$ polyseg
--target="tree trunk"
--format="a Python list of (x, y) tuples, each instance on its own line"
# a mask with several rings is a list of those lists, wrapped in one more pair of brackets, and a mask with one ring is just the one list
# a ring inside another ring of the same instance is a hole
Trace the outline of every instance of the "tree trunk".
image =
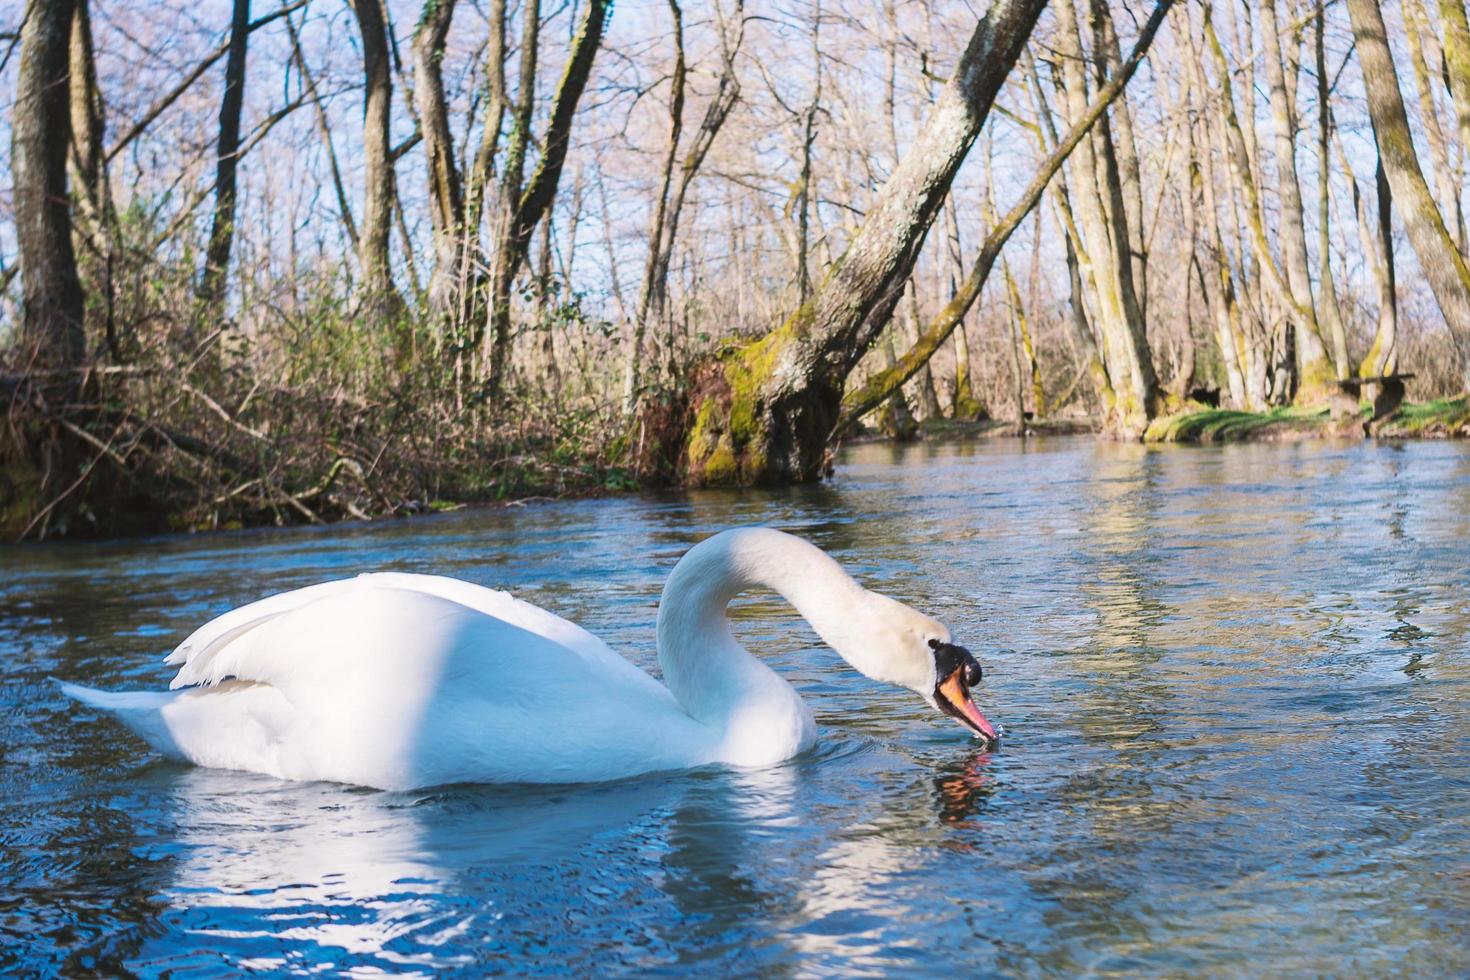
[(694, 375), (687, 418), (652, 419), (647, 431), (659, 432), (664, 467), (689, 484), (740, 484), (816, 480), (826, 472), (826, 445), (838, 419), (843, 383), (891, 316), (927, 232), (954, 178), (1045, 4), (1045, 0), (997, 0), (977, 27), (913, 144), (877, 196), (844, 254), (833, 263), (816, 292), (783, 325), (758, 340), (699, 367)]
[[(896, 441), (902, 442), (913, 441), (919, 436), (919, 427), (901, 389), (891, 394), (878, 413), (878, 430)], [(890, 369), (896, 360), (896, 355), (893, 340), (894, 325), (883, 337), (879, 344), (883, 366)]]
[(389, 130), (392, 95), (392, 83), (389, 42), (381, 0), (350, 0), (361, 36), (365, 89), (364, 106), (363, 159), (365, 192), (359, 232), (359, 301), (366, 317), (381, 327), (398, 316), (404, 306), (393, 282), (390, 260), (390, 239), (393, 217), (394, 182)]
[(1030, 392), (1033, 418), (1041, 418), (1046, 412), (1045, 400), (1028, 319), (1018, 286), (1007, 265), (1003, 263), (1003, 274), (1008, 300), (1008, 311), (1013, 337), (1012, 345), (1014, 377), (1018, 399), (1017, 420), (1018, 429), (1024, 434), (1026, 419), (1026, 392)]
[(556, 355), (555, 334), (555, 316), (550, 312), (552, 252), (552, 222), (549, 218), (541, 223), (538, 245), (535, 297), (538, 330), (542, 331), (541, 348), (545, 378), (544, 390), (551, 397), (553, 406), (559, 410), (563, 404), (561, 374)]
[[(1265, 0), (1260, 6), (1266, 73), (1275, 147), (1275, 166), (1280, 206), (1280, 245), (1287, 283), (1295, 309), (1291, 317), (1296, 326), (1297, 400), (1310, 403), (1322, 401), (1331, 393), (1329, 386), (1334, 376), (1319, 329), (1311, 286), (1305, 230), (1304, 209), (1297, 170), (1296, 139), (1299, 128), (1297, 109), (1292, 95), (1296, 86), (1288, 86), (1287, 64), (1294, 70), (1299, 62), (1296, 56), (1285, 58), (1277, 20), (1276, 0)], [(1296, 39), (1291, 37), (1290, 41), (1295, 51)]]
[[(1311, 319), (1310, 307), (1301, 305), (1272, 253), (1266, 233), (1265, 213), (1255, 176), (1256, 168), (1250, 149), (1254, 144), (1253, 112), (1237, 113), (1229, 64), (1211, 19), (1212, 7), (1204, 10), (1203, 37), (1213, 56), (1217, 70), (1216, 83), (1220, 88), (1221, 119), (1224, 124), (1222, 138), (1237, 186), (1243, 196), (1248, 237), (1261, 281), (1269, 287), (1269, 294), (1299, 324)], [(1253, 336), (1242, 351), (1248, 363), (1245, 372), (1250, 401), (1258, 409), (1262, 399), (1272, 401), (1272, 391), (1262, 391), (1262, 381), (1270, 375), (1267, 359), (1267, 347), (1282, 349), (1285, 345), (1277, 320), (1273, 322), (1271, 337)], [(1291, 387), (1289, 378), (1277, 377), (1273, 390), (1279, 395)], [(1295, 373), (1295, 362), (1285, 360), (1277, 365), (1277, 373)], [(1243, 290), (1248, 291), (1254, 280), (1240, 279)], [(1249, 99), (1252, 89), (1247, 85), (1244, 89)]]
[(1470, 29), (1463, 0), (1439, 0), (1438, 7), (1440, 12), (1445, 63), (1444, 67), (1453, 98), (1462, 149), (1470, 146)]
[[(1433, 92), (1433, 68), (1438, 68), (1442, 56), (1426, 11), (1418, 0), (1402, 0), (1401, 6), (1406, 32), (1406, 44), (1420, 108), (1418, 128), (1429, 147), (1430, 169), (1438, 189), (1440, 207), (1449, 214), (1446, 221), (1460, 250), (1465, 252), (1466, 232), (1457, 183), (1451, 168), (1450, 151)], [(1430, 56), (1435, 63), (1432, 68), (1426, 60), (1425, 43), (1427, 37), (1430, 48)]]
[(1009, 331), (1008, 342), (1013, 392), (1016, 399), (1015, 418), (1015, 434), (1024, 438), (1026, 431), (1025, 384), (1021, 355), (1023, 343), (1022, 334), (1023, 315), (1020, 308), (1020, 296), (1007, 262), (1002, 260), (1003, 281), (1006, 294), (1006, 314)]
[(321, 136), (327, 155), (327, 160), (342, 224), (353, 249), (358, 249), (360, 240), (352, 210), (341, 174), (334, 140), (321, 95), (302, 49), (298, 32), (292, 20), (287, 16), (286, 25), (291, 44), (291, 60), (300, 75), (307, 94), (312, 102), (317, 132)]
[(199, 291), (200, 299), (217, 312), (224, 300), (227, 274), (234, 233), (234, 222), (236, 207), (236, 183), (250, 16), (250, 0), (235, 0), (225, 75), (225, 86), (220, 108), (217, 147), (217, 168), (213, 219)]
[(35, 350), (37, 363), (59, 367), (80, 363), (85, 354), (84, 298), (77, 270), (67, 183), (67, 158), (71, 127), (68, 87), (70, 35), (76, 0), (32, 0), (21, 33), (21, 55), (12, 120), (13, 203), (24, 301), (20, 335), (21, 347)]
[[(104, 130), (103, 107), (98, 85), (88, 0), (77, 0), (72, 19), (69, 49), (69, 98), (71, 127), (69, 160), (72, 195), (72, 242), (84, 295), (110, 296), (112, 291), (113, 211), (104, 152)], [(83, 333), (104, 338), (114, 359), (121, 359), (111, 301), (85, 304)]]
[[(931, 423), (942, 418), (942, 413), (930, 366), (927, 362), (917, 374), (917, 399), (923, 423)], [(923, 325), (921, 310), (918, 301), (916, 283), (911, 279), (907, 290), (908, 302), (908, 314), (905, 318), (913, 332), (915, 341), (922, 335)], [(906, 336), (907, 330), (899, 332), (901, 336)]]
[[(1146, 246), (1141, 174), (1131, 111), (1126, 98), (1118, 101), (1109, 111), (1110, 144), (1115, 154), (1122, 199), (1129, 234), (1128, 247), (1131, 285), (1139, 323), (1147, 323), (1148, 254)], [(1122, 57), (1106, 0), (1090, 0), (1090, 16), (1094, 38), (1095, 86), (1100, 89), (1105, 85), (1109, 76), (1118, 76)], [(1112, 128), (1116, 128), (1116, 140), (1110, 138)]]
[(640, 393), (644, 340), (655, 292), (654, 281), (661, 269), (667, 275), (667, 263), (663, 261), (663, 235), (678, 148), (681, 138), (687, 69), (685, 57), (682, 10), (675, 0), (668, 0), (673, 25), (674, 63), (670, 79), (670, 125), (668, 149), (664, 159), (658, 196), (655, 201), (648, 238), (648, 250), (625, 372), (622, 410), (625, 418), (632, 416)]
[(1388, 184), (1400, 205), (1407, 234), (1459, 351), (1461, 373), (1470, 388), (1470, 269), (1449, 233), (1420, 168), (1377, 0), (1347, 0), (1368, 103)]
[(541, 13), (540, 0), (528, 0), (522, 12), (522, 31), (517, 83), (518, 91), (513, 104), (506, 100), (511, 112), (509, 138), (499, 184), (498, 213), (495, 220), (494, 250), (490, 258), (490, 290), (484, 354), (488, 388), (493, 396), (502, 391), (505, 366), (511, 354), (511, 294), (514, 282), (529, 245), (518, 256), (511, 240), (516, 210), (523, 187), (526, 156), (533, 141), (531, 130), (539, 58)]
[[(507, 0), (493, 0), (489, 5), (489, 33), (486, 57), (486, 107), (482, 123), (481, 136), (472, 165), (468, 169), (465, 192), (466, 225), (473, 242), (478, 245), (483, 208), (497, 153), (507, 104), (505, 69), (506, 45), (505, 33)], [(465, 250), (462, 257), (465, 263), (478, 256), (478, 248)], [(468, 279), (466, 267), (460, 272), (461, 279)]]
[(1371, 226), (1349, 159), (1339, 143), (1337, 147), (1339, 163), (1352, 188), (1354, 215), (1365, 265), (1369, 270), (1375, 286), (1378, 302), (1378, 320), (1373, 343), (1357, 369), (1360, 377), (1374, 377), (1393, 372), (1396, 363), (1397, 317), (1396, 291), (1391, 211), (1391, 192), (1380, 160), (1376, 170), (1377, 220)]
[(1326, 12), (1320, 9), (1314, 18), (1314, 49), (1318, 106), (1318, 234), (1321, 325), (1325, 326), (1331, 345), (1335, 372), (1338, 379), (1348, 378), (1350, 371), (1346, 332), (1337, 296), (1331, 261), (1330, 218), (1330, 149), (1331, 115), (1324, 43)]
[[(972, 421), (986, 417), (985, 406), (976, 398), (971, 373), (971, 358), (966, 325), (963, 317), (953, 333), (954, 343), (955, 369), (951, 416), (958, 421)], [(949, 292), (952, 296), (959, 291), (959, 279), (964, 273), (960, 235), (955, 203), (952, 198), (945, 210), (949, 243), (949, 251), (954, 270), (950, 278)]]
[[(1157, 410), (1159, 393), (1133, 276), (1134, 233), (1130, 227), (1129, 210), (1111, 130), (1105, 113), (1069, 160), (1070, 181), (1077, 192), (1071, 196), (1081, 240), (1077, 245), (1078, 255), (1086, 257), (1091, 276), (1083, 278), (1093, 290), (1095, 323), (1101, 335), (1101, 356), (1116, 400), (1106, 427), (1121, 434), (1138, 436)], [(1083, 67), (1082, 33), (1070, 0), (1054, 6), (1057, 16), (1061, 88), (1066, 102), (1066, 118), (1072, 122), (1085, 117), (1088, 100), (1088, 79)], [(1105, 50), (1110, 24), (1096, 7), (1092, 19), (1094, 53)]]
[(70, 33), (69, 56), (69, 96), (71, 127), (71, 148), (70, 159), (77, 198), (77, 215), (92, 232), (99, 229), (107, 209), (104, 181), (102, 106), (98, 89), (88, 0), (76, 0)]
[(454, 10), (454, 0), (426, 0), (412, 42), (414, 93), (426, 159), (433, 254), (427, 297), (430, 311), (442, 323), (453, 321), (460, 307), (460, 252), (468, 244), (464, 226), (464, 208), (460, 175), (456, 164), (443, 83), (441, 64)]

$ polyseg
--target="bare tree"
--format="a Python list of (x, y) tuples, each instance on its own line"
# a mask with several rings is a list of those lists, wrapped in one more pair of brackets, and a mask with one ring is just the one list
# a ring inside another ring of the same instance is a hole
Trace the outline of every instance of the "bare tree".
[(464, 220), (464, 204), (461, 179), (455, 158), (441, 64), (454, 11), (454, 0), (426, 0), (412, 42), (414, 90), (428, 171), (428, 182), (433, 251), (433, 264), (428, 287), (428, 301), (431, 311), (441, 319), (454, 315), (459, 295), (460, 252), (468, 243)]
[[(1173, 0), (1160, 0), (1139, 36), (1128, 59), (1122, 63), (1117, 74), (1098, 91), (1090, 103), (1078, 111), (1070, 129), (1039, 167), (1017, 202), (992, 226), (977, 254), (966, 281), (924, 331), (911, 349), (893, 366), (847, 392), (841, 402), (842, 415), (836, 429), (841, 432), (916, 373), (962, 321), (967, 310), (978, 297), (1005, 243), (1035, 206), (1070, 155), (1085, 144), (1106, 110), (1121, 94), (1142, 60), (1171, 6)], [(1132, 380), (1122, 372), (1129, 362), (1119, 359), (1112, 370), (1107, 368), (1105, 351), (1099, 364), (1107, 381), (1099, 386), (1101, 392), (1115, 397), (1116, 385)], [(1059, 197), (1073, 246), (1082, 239), (1071, 222), (1064, 193)], [(1113, 370), (1118, 371), (1119, 382), (1113, 382)], [(1117, 412), (1117, 403), (1105, 406)], [(1114, 416), (1125, 421), (1128, 416)]]
[(100, 228), (106, 209), (103, 150), (104, 127), (100, 93), (98, 89), (89, 0), (76, 0), (69, 42), (69, 93), (71, 128), (71, 172), (78, 198), (78, 214), (94, 231)]
[(1421, 171), (1388, 43), (1387, 34), (1377, 0), (1347, 0), (1371, 115), (1388, 184), (1400, 205), (1407, 234), (1459, 350), (1462, 375), (1470, 386), (1470, 268), (1454, 243)]
[(21, 60), (12, 120), (12, 149), (15, 219), (23, 288), (22, 344), (34, 349), (39, 362), (67, 366), (80, 362), (86, 352), (83, 319), (84, 299), (73, 248), (71, 216), (67, 184), (67, 156), (70, 137), (69, 76), (69, 45), (76, 0), (30, 0), (21, 34)]
[(751, 483), (775, 480), (810, 480), (822, 477), (828, 439), (838, 419), (842, 388), (847, 377), (892, 314), (924, 238), (955, 176), (1044, 6), (1046, 0), (997, 0), (977, 26), (920, 132), (877, 197), (843, 255), (830, 268), (822, 285), (782, 326), (730, 356), (704, 365), (695, 376), (687, 425), (677, 427), (676, 467), (684, 480), (693, 483)]
[(230, 255), (233, 241), (236, 206), (236, 183), (250, 18), (249, 0), (235, 0), (225, 74), (225, 86), (220, 108), (214, 214), (199, 292), (202, 300), (217, 308), (223, 302)]
[[(1115, 400), (1107, 424), (1121, 432), (1137, 435), (1159, 409), (1159, 392), (1147, 344), (1144, 319), (1134, 275), (1135, 233), (1128, 203), (1132, 195), (1125, 192), (1108, 114), (1102, 114), (1069, 160), (1071, 199), (1074, 206), (1080, 240), (1073, 243), (1093, 300), (1093, 322), (1102, 337), (1099, 346)], [(1088, 79), (1083, 69), (1084, 49), (1080, 26), (1069, 1), (1054, 6), (1058, 20), (1057, 43), (1060, 55), (1056, 68), (1069, 122), (1085, 117), (1089, 95)], [(1095, 7), (1092, 20), (1094, 59), (1101, 62), (1111, 28)]]
[(1461, 147), (1470, 147), (1470, 29), (1463, 0), (1439, 0), (1438, 6), (1440, 13), (1444, 55), (1444, 71), (1454, 98)]
[[(521, 171), (530, 137), (530, 102), (534, 95), (535, 56), (526, 52), (536, 44), (536, 31), (528, 25), (523, 39), (521, 91), (502, 183), (504, 205), (490, 285), (489, 312), (487, 389), (492, 396), (501, 393), (511, 337), (511, 286), (524, 263), (535, 228), (550, 208), (566, 157), (574, 114), (588, 79), (611, 6), (610, 0), (589, 0), (570, 46), (569, 57), (555, 92), (540, 157), (529, 181), (521, 188)], [(525, 15), (532, 21), (539, 17), (538, 4), (531, 3)]]
[(380, 0), (350, 0), (360, 34), (363, 56), (364, 92), (363, 138), (364, 198), (359, 229), (359, 300), (370, 321), (382, 324), (396, 317), (404, 306), (393, 281), (390, 259), (390, 242), (394, 193), (394, 166), (390, 145), (390, 122), (392, 103), (392, 79), (390, 47), (386, 20)]
[(628, 356), (623, 396), (624, 416), (633, 414), (639, 394), (646, 328), (652, 323), (661, 323), (665, 315), (670, 264), (677, 239), (680, 219), (689, 188), (739, 97), (740, 87), (736, 72), (736, 58), (745, 32), (743, 2), (735, 3), (732, 30), (721, 34), (722, 66), (715, 93), (708, 106), (699, 129), (679, 169), (677, 185), (674, 176), (674, 167), (682, 136), (687, 72), (682, 11), (675, 0), (669, 0), (676, 56), (670, 80), (670, 120), (669, 145), (664, 159), (659, 191), (653, 206), (648, 250)]
[(1297, 169), (1296, 142), (1300, 127), (1295, 99), (1299, 36), (1293, 34), (1284, 46), (1277, 19), (1276, 0), (1262, 0), (1260, 21), (1275, 147), (1277, 189), (1279, 198), (1282, 262), (1286, 271), (1286, 284), (1294, 307), (1296, 362), (1299, 397), (1307, 401), (1321, 401), (1328, 395), (1328, 384), (1334, 375), (1319, 328), (1311, 286), (1305, 230), (1304, 211)]
[(1350, 372), (1346, 330), (1338, 300), (1331, 259), (1330, 143), (1332, 124), (1330, 105), (1330, 85), (1326, 69), (1325, 42), (1326, 12), (1318, 10), (1314, 19), (1314, 65), (1317, 78), (1318, 231), (1320, 307), (1319, 325), (1324, 326), (1331, 343), (1331, 352), (1335, 371), (1339, 379), (1346, 378)]

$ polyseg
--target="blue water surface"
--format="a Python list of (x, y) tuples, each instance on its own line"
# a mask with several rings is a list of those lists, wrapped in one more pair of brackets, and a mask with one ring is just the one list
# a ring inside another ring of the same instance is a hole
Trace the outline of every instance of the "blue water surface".
[[(717, 974), (1470, 973), (1470, 449), (1458, 443), (1321, 443), (1154, 449), (1076, 439), (853, 447), (828, 486), (530, 505), (368, 525), (5, 548), (0, 566), (0, 973), (444, 973)], [(49, 677), (116, 689), (166, 686), (165, 653), (208, 618), (269, 593), (375, 568), (442, 573), (505, 589), (585, 625), (642, 666), (655, 671), (653, 621), (662, 578), (691, 543), (726, 526), (757, 523), (799, 532), (834, 554), (866, 584), (942, 618), (986, 666), (978, 701), (1010, 734), (1002, 751), (987, 752), (909, 692), (882, 687), (849, 670), (778, 598), (753, 594), (736, 604), (737, 634), (801, 690), (818, 715), (820, 746), (786, 765), (762, 771), (708, 770), (573, 787), (456, 786), (399, 794), (165, 764), (111, 720), (61, 697)]]

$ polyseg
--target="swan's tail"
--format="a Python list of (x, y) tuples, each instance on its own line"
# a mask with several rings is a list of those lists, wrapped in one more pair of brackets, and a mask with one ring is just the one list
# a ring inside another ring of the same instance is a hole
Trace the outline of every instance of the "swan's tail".
[(158, 751), (174, 759), (185, 760), (185, 754), (177, 743), (164, 719), (163, 710), (179, 698), (180, 692), (148, 692), (144, 691), (108, 692), (62, 682), (57, 683), (64, 694), (80, 702), (114, 715)]

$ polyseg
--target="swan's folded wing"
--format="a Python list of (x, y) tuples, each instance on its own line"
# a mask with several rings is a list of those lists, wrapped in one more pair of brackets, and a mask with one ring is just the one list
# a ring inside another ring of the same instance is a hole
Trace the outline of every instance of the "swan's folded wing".
[[(396, 609), (395, 623), (410, 628), (426, 615), (425, 604), (412, 602), (413, 595), (431, 597), (467, 609), (550, 642), (542, 656), (555, 656), (559, 649), (573, 655), (579, 663), (567, 663), (566, 669), (610, 673), (638, 684), (656, 682), (589, 632), (563, 618), (504, 592), (445, 577), (402, 573), (372, 573), (277, 594), (225, 613), (198, 629), (171, 653), (165, 662), (180, 668), (170, 688), (215, 684), (231, 677), (278, 684), (273, 670), (263, 668), (263, 660), (275, 661), (284, 651), (272, 654), (251, 635), (273, 622), (274, 647), (280, 647), (281, 629), (317, 632), (323, 616), (335, 630), (313, 649), (289, 643), (292, 658), (312, 660), (315, 664), (281, 663), (276, 666), (285, 672), (329, 672), (349, 665), (337, 661), (354, 649), (379, 646), (370, 639), (349, 635), (358, 628), (346, 610), (356, 605), (376, 615), (386, 607)], [(321, 606), (328, 599), (336, 600), (329, 609)], [(295, 621), (277, 624), (283, 617)]]
[(614, 651), (603, 641), (578, 625), (533, 604), (517, 598), (510, 593), (447, 577), (406, 573), (369, 573), (350, 581), (362, 587), (386, 587), (419, 592), (450, 600), (550, 640), (571, 650), (590, 663), (603, 663), (619, 670), (630, 665), (628, 661)]
[(165, 659), (165, 663), (181, 669), (169, 686), (174, 689), (199, 684), (215, 683), (227, 676), (214, 670), (215, 655), (238, 638), (272, 620), (327, 596), (341, 593), (352, 588), (357, 579), (333, 581), (277, 594), (234, 609), (219, 616), (200, 627), (175, 648)]
[(171, 697), (157, 713), (177, 754), (200, 764), (252, 770), (295, 779), (326, 779), (393, 789), (460, 781), (573, 782), (702, 764), (715, 757), (714, 733), (691, 718), (663, 685), (578, 626), (505, 593), (438, 577), (386, 573), (327, 583), (273, 596), (225, 614), (193, 633), (168, 659), (180, 669), (171, 687), (191, 689)]

